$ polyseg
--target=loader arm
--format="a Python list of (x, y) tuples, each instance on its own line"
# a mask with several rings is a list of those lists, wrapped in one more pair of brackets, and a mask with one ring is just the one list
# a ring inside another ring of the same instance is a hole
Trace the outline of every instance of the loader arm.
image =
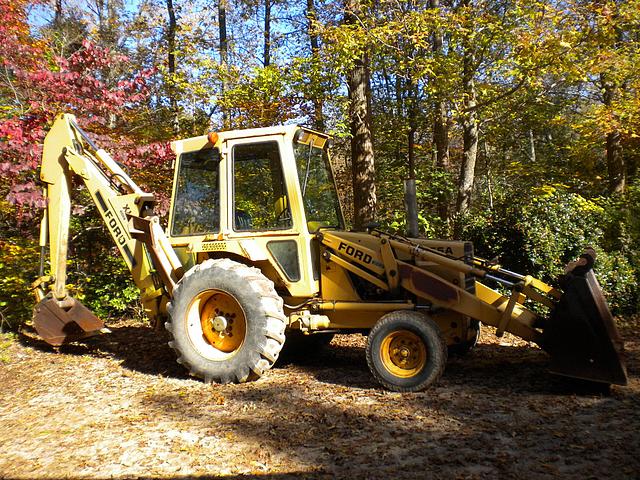
[[(560, 282), (561, 290), (528, 275), (521, 275), (479, 258), (454, 258), (424, 244), (377, 230), (372, 231), (370, 236), (379, 239), (377, 244), (355, 237), (327, 230), (319, 233), (318, 237), (325, 248), (323, 258), (371, 283), (382, 291), (393, 291), (399, 288), (427, 301), (434, 310), (441, 309), (450, 310), (495, 327), (497, 337), (507, 332), (539, 345), (552, 356), (551, 371), (557, 374), (605, 383), (627, 384), (627, 375), (622, 353), (623, 346), (605, 299), (592, 270), (596, 253), (589, 247), (579, 260), (568, 265)], [(471, 291), (444, 278), (436, 272), (420, 264), (438, 266), (441, 271), (454, 271), (474, 279), (475, 288)], [(547, 307), (550, 313), (547, 319), (525, 306), (532, 303)], [(485, 285), (487, 281), (500, 284), (509, 293), (503, 294)], [(414, 303), (409, 301), (400, 307), (406, 309), (416, 308)], [(323, 299), (319, 311), (331, 304), (330, 299)]]
[[(122, 257), (141, 293), (141, 300), (146, 312), (152, 320), (158, 316), (182, 273), (182, 267), (153, 213), (154, 196), (141, 190), (107, 152), (96, 147), (86, 134), (79, 128), (73, 115), (63, 114), (58, 116), (45, 139), (40, 177), (45, 184), (45, 195), (47, 202), (41, 225), (40, 237), (41, 255), (49, 247), (51, 275), (45, 277), (42, 260), (40, 278), (34, 283), (38, 302), (34, 323), (41, 336), (50, 343), (58, 344), (75, 339), (89, 331), (98, 330), (104, 325), (76, 300), (69, 296), (66, 286), (69, 227), (71, 211), (71, 193), (74, 175), (82, 179)], [(73, 323), (80, 327), (80, 332)]]

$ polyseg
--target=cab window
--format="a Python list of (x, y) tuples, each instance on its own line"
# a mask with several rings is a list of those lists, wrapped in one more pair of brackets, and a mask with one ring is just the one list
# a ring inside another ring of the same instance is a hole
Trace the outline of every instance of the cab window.
[(325, 148), (326, 140), (321, 138), (321, 145), (314, 144), (315, 136), (300, 129), (294, 144), (294, 151), (301, 190), (307, 221), (308, 231), (313, 232), (322, 227), (340, 227), (342, 223), (342, 217), (338, 198), (327, 152)]
[(220, 228), (219, 167), (220, 155), (217, 149), (207, 148), (199, 151), (182, 153), (179, 158), (171, 230), (173, 236), (199, 235), (218, 232)]
[(287, 229), (292, 228), (292, 222), (277, 141), (237, 145), (233, 147), (234, 213), (234, 230), (239, 231), (257, 231)]

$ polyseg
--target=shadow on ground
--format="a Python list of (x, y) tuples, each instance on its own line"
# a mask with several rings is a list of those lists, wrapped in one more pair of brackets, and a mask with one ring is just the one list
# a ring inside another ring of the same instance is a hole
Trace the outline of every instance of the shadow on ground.
[[(537, 393), (564, 394), (594, 394), (607, 393), (601, 385), (577, 381), (553, 375), (547, 372), (549, 358), (542, 350), (533, 346), (507, 346), (496, 343), (482, 343), (465, 356), (451, 356), (441, 384), (467, 386), (471, 388), (501, 388), (507, 384), (511, 390), (524, 394)], [(191, 378), (183, 367), (177, 363), (174, 351), (168, 345), (169, 337), (166, 331), (155, 331), (143, 324), (137, 325), (109, 326), (111, 333), (100, 335), (59, 347), (53, 347), (39, 339), (32, 328), (26, 326), (19, 336), (21, 344), (43, 351), (57, 351), (61, 354), (118, 359), (123, 368), (142, 373), (180, 379)], [(376, 389), (380, 388), (370, 373), (365, 359), (364, 338), (356, 334), (348, 337), (357, 339), (345, 345), (335, 341), (330, 345), (302, 353), (298, 352), (284, 355), (278, 360), (273, 368), (277, 371), (282, 369), (309, 375), (322, 383), (361, 389)], [(634, 373), (636, 362), (632, 355), (627, 361), (631, 364), (630, 373)]]
[[(529, 345), (508, 346), (483, 342), (466, 357), (452, 358), (440, 383), (435, 388), (414, 395), (385, 392), (374, 382), (366, 366), (362, 339), (344, 345), (336, 342), (312, 355), (284, 360), (265, 381), (249, 385), (230, 385), (201, 388), (197, 384), (181, 390), (161, 390), (140, 396), (140, 411), (150, 412), (155, 419), (211, 426), (212, 435), (253, 448), (268, 461), (268, 452), (283, 452), (298, 464), (313, 465), (314, 471), (258, 475), (166, 475), (162, 478), (226, 479), (359, 478), (632, 478), (640, 469), (640, 417), (636, 414), (640, 405), (637, 390), (616, 389), (608, 398), (585, 391), (585, 398), (577, 397), (573, 383), (547, 373), (548, 358), (541, 350)], [(188, 379), (167, 343), (167, 334), (141, 326), (112, 326), (112, 333), (58, 348), (62, 355), (83, 355), (120, 360), (122, 367), (147, 374)], [(638, 364), (638, 347), (633, 330), (624, 333), (630, 341), (629, 357), (633, 375)], [(24, 345), (47, 351), (54, 350), (27, 331), (20, 337)], [(220, 403), (210, 402), (215, 393)]]
[(168, 345), (169, 337), (165, 331), (154, 331), (149, 326), (140, 325), (109, 326), (111, 333), (99, 335), (58, 347), (53, 347), (40, 339), (31, 327), (26, 327), (20, 332), (19, 339), (21, 344), (41, 351), (50, 352), (56, 351), (63, 355), (91, 356), (101, 358), (111, 358), (119, 360), (123, 368), (151, 375), (159, 375), (175, 378), (190, 378), (184, 368), (177, 364), (174, 352)]

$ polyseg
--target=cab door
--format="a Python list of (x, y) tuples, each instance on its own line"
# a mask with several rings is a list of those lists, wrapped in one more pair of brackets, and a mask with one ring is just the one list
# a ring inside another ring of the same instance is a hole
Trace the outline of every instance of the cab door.
[(307, 297), (317, 292), (317, 282), (313, 278), (310, 260), (309, 236), (306, 231), (303, 211), (291, 200), (299, 197), (299, 187), (290, 143), (286, 143), (286, 136), (280, 134), (266, 137), (228, 140), (225, 147), (229, 171), (227, 188), (230, 193), (227, 222), (229, 230), (228, 238), (238, 240), (249, 258), (260, 263), (261, 270), (280, 287), (285, 287), (293, 297)]

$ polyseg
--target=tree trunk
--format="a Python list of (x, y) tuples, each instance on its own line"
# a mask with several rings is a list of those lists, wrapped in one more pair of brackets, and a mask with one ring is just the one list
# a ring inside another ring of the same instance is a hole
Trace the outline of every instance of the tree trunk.
[[(224, 101), (224, 97), (227, 87), (228, 48), (227, 32), (226, 23), (226, 11), (225, 0), (219, 0), (218, 7), (219, 39), (219, 52), (221, 71), (221, 96)], [(228, 108), (223, 103), (222, 112), (223, 128), (228, 129), (230, 125)]]
[(312, 54), (318, 54), (320, 46), (319, 45), (319, 37), (314, 24), (317, 22), (317, 14), (314, 2), (314, 0), (307, 0), (306, 3), (307, 8), (306, 12), (306, 16), (308, 21), (307, 26), (307, 30), (310, 42)]
[(533, 129), (529, 129), (529, 158), (532, 163), (536, 163), (536, 155), (535, 138), (534, 134)]
[(118, 42), (119, 38), (117, 25), (119, 21), (119, 13), (121, 5), (114, 0), (109, 0), (107, 4), (107, 35), (108, 41), (107, 45), (112, 48), (118, 48)]
[(98, 37), (104, 42), (105, 33), (104, 32), (105, 27), (104, 22), (104, 0), (96, 0), (96, 10), (98, 30)]
[[(449, 164), (449, 143), (447, 123), (447, 112), (446, 105), (440, 94), (436, 93), (433, 104), (433, 141), (435, 146), (436, 168), (441, 171), (447, 171)], [(440, 29), (436, 29), (433, 34), (433, 43), (432, 50), (436, 57), (441, 56), (443, 51), (443, 34)], [(446, 197), (442, 197), (437, 200), (438, 203), (437, 208), (439, 217), (443, 220), (448, 219), (448, 202)], [(430, 0), (429, 3), (430, 8), (435, 9), (440, 7), (440, 0)]]
[(58, 25), (60, 22), (62, 18), (63, 11), (62, 0), (55, 0), (54, 12), (54, 25)]
[(178, 135), (180, 131), (179, 120), (179, 114), (177, 101), (175, 84), (176, 78), (176, 57), (175, 53), (176, 47), (176, 31), (177, 25), (174, 7), (173, 0), (166, 0), (167, 9), (169, 20), (167, 35), (168, 49), (168, 62), (169, 84), (168, 92), (172, 115), (172, 126), (174, 134)]
[(483, 142), (484, 150), (484, 154), (486, 171), (487, 183), (487, 187), (489, 199), (489, 209), (493, 210), (494, 206), (493, 193), (492, 182), (491, 161), (489, 155), (489, 151), (486, 140)]
[[(319, 68), (321, 64), (319, 37), (316, 30), (317, 14), (315, 7), (314, 0), (306, 0), (307, 31), (311, 47), (312, 61), (315, 68)], [(313, 127), (319, 131), (324, 131), (325, 125), (323, 110), (323, 91), (319, 88), (313, 88), (312, 98), (313, 110)]]
[[(360, 58), (356, 59), (352, 68), (347, 75), (350, 105), (349, 109), (352, 135), (351, 143), (352, 175), (354, 202), (354, 228), (361, 231), (366, 224), (375, 221), (376, 197), (374, 157), (371, 128), (371, 103), (369, 61), (368, 55), (364, 53)], [(361, 12), (359, 0), (350, 0), (347, 4), (345, 15), (345, 23), (352, 24), (356, 22), (356, 16)]]
[(265, 6), (264, 29), (264, 38), (263, 59), (263, 63), (264, 67), (268, 67), (270, 64), (270, 50), (271, 15), (271, 0), (265, 0)]
[[(400, 75), (394, 75), (394, 80), (393, 89), (395, 96), (395, 108), (392, 112), (398, 120), (404, 118), (404, 84)], [(397, 165), (401, 165), (404, 162), (403, 143), (401, 138), (394, 138), (395, 142), (395, 160)], [(391, 88), (389, 86), (389, 91), (391, 92)], [(392, 81), (389, 78), (389, 83)], [(391, 93), (389, 95), (391, 98)]]
[[(471, 45), (465, 44), (464, 47), (463, 70), (463, 80), (464, 112), (462, 120), (463, 138), (463, 151), (462, 162), (458, 184), (458, 193), (456, 205), (456, 212), (457, 216), (465, 214), (469, 209), (471, 205), (474, 181), (478, 147), (478, 125), (476, 109), (475, 108), (477, 103), (474, 77), (475, 73), (474, 64), (474, 58)], [(456, 222), (456, 237), (460, 234), (460, 227), (459, 222)]]
[[(606, 138), (606, 156), (610, 193), (623, 193), (626, 187), (626, 167), (623, 152), (621, 133), (618, 129), (607, 131)], [(613, 105), (619, 94), (621, 88), (624, 92), (628, 86), (626, 81), (610, 77), (607, 72), (603, 72), (600, 77), (600, 80), (603, 91), (603, 103), (612, 114), (616, 116)], [(616, 50), (622, 49), (625, 41), (624, 34), (624, 30), (620, 21), (619, 13), (616, 6), (613, 17), (614, 21), (615, 40), (610, 47)]]
[(407, 138), (408, 148), (408, 182), (405, 182), (405, 199), (407, 219), (407, 235), (411, 237), (418, 237), (418, 218), (417, 199), (415, 185), (416, 174), (415, 157), (415, 136), (417, 129), (417, 87), (412, 77), (409, 82), (408, 97), (408, 108), (407, 112), (409, 127)]
[(456, 208), (456, 212), (458, 215), (466, 213), (469, 209), (471, 205), (473, 187), (474, 183), (478, 144), (478, 128), (476, 115), (475, 111), (466, 113), (462, 122), (463, 134), (463, 152), (461, 169), (458, 184), (458, 194)]
[(620, 193), (624, 191), (626, 186), (626, 178), (625, 165), (621, 140), (621, 134), (617, 131), (607, 133), (606, 140), (606, 149), (607, 165), (609, 181), (609, 189), (610, 193)]
[(407, 179), (404, 183), (405, 206), (407, 214), (407, 222), (406, 235), (409, 237), (417, 237), (419, 233), (418, 222), (417, 202), (416, 183), (415, 179)]
[[(623, 155), (621, 137), (620, 131), (609, 131), (606, 136), (606, 155), (609, 185), (609, 193), (620, 193), (624, 191), (626, 186), (626, 168)], [(602, 78), (601, 81), (604, 91), (603, 102), (606, 107), (611, 108), (617, 94), (618, 89), (613, 83)]]

